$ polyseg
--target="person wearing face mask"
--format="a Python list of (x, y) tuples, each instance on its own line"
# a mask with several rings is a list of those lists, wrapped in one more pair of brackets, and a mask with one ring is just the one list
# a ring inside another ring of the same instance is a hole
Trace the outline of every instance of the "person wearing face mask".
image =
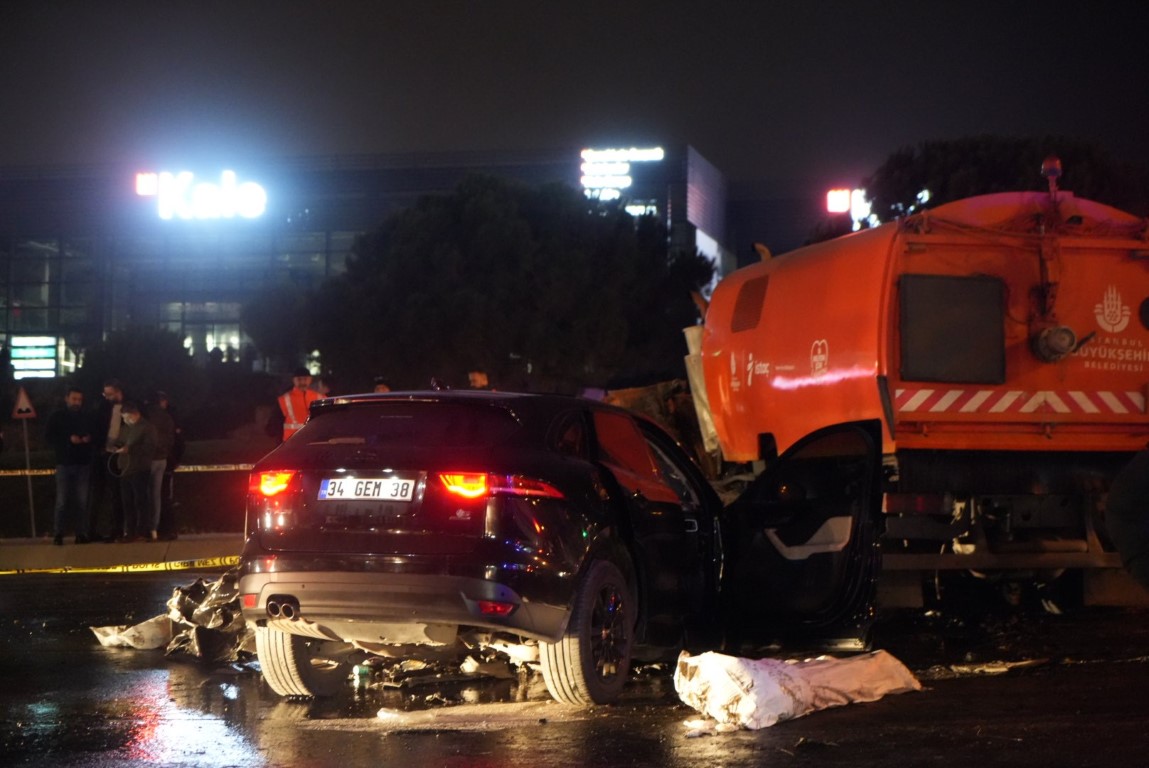
[(114, 451), (124, 505), (124, 521), (121, 542), (158, 539), (158, 534), (154, 527), (153, 510), (150, 493), (152, 460), (156, 452), (158, 438), (154, 425), (143, 419), (138, 404), (127, 402), (122, 405), (123, 423)]

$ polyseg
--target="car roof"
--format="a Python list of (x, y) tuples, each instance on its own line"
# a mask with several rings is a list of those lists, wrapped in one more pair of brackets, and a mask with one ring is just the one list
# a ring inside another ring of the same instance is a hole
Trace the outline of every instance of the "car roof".
[(591, 399), (570, 395), (482, 390), (446, 390), (423, 390), (395, 391), (383, 393), (360, 393), (334, 396), (318, 400), (310, 407), (315, 411), (322, 411), (328, 408), (367, 405), (391, 402), (461, 403), (485, 403), (493, 406), (516, 407), (528, 407), (534, 410), (558, 410), (576, 407), (615, 408), (610, 405)]

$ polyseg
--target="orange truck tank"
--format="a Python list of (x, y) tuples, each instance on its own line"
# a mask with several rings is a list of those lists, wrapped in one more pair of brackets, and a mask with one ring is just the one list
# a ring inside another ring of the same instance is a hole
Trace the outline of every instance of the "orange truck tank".
[(880, 492), (872, 497), (883, 572), (960, 569), (1048, 574), (1067, 569), (1113, 569), (1122, 566), (1104, 528), (1104, 495), (1112, 478), (1149, 440), (1146, 387), (1149, 382), (1149, 246), (1146, 220), (1075, 196), (1052, 186), (1050, 192), (1003, 193), (970, 198), (740, 268), (717, 284), (706, 314), (700, 351), (705, 391), (722, 456), (729, 462), (771, 462), (817, 431), (843, 424), (861, 425), (880, 447)]

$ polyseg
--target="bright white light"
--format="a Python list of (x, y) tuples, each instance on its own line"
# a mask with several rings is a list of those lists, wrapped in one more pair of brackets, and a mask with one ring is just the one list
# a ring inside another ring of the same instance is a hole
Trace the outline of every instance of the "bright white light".
[(10, 339), (10, 345), (13, 347), (50, 346), (54, 347), (58, 341), (56, 337), (46, 336), (15, 336)]
[(596, 176), (601, 175), (626, 175), (630, 173), (630, 163), (615, 163), (585, 162), (581, 165), (581, 169), (584, 175)]
[(136, 177), (136, 191), (139, 196), (157, 197), (157, 212), (161, 219), (212, 219), (240, 217), (250, 219), (260, 216), (266, 211), (267, 194), (263, 187), (253, 182), (239, 183), (235, 171), (226, 170), (221, 173), (219, 183), (203, 182), (195, 183), (194, 173), (186, 171), (179, 172), (139, 173)]
[(625, 209), (627, 213), (635, 217), (647, 215), (657, 215), (657, 206), (650, 204), (640, 203), (626, 205)]
[(836, 214), (844, 213), (850, 210), (851, 189), (838, 188), (827, 191), (827, 203), (826, 201), (827, 212)]
[(55, 357), (50, 358), (14, 359), (8, 361), (12, 368), (18, 371), (54, 371), (55, 367)]
[[(598, 190), (597, 199), (607, 202), (620, 199), (621, 195), (621, 191), (613, 188), (606, 188)], [(588, 190), (589, 193), (592, 190)]]
[(647, 148), (633, 148), (600, 149), (584, 149), (581, 153), (582, 160), (599, 163), (610, 162), (655, 162), (664, 160), (665, 152), (661, 147)]
[(605, 188), (624, 189), (632, 186), (632, 178), (629, 176), (620, 176), (605, 175), (601, 176), (582, 176), (581, 181), (583, 188)]
[(916, 199), (919, 205), (923, 205), (927, 203), (930, 199), (931, 195), (928, 189), (923, 189), (917, 194)]
[(850, 215), (853, 222), (853, 230), (858, 231), (861, 227), (861, 222), (867, 220), (871, 214), (871, 203), (866, 197), (865, 190), (856, 189), (851, 192), (850, 199)]
[(588, 190), (615, 190), (611, 198), (599, 194), (599, 199), (617, 199), (619, 190), (629, 188), (633, 183), (630, 164), (637, 162), (654, 162), (664, 160), (665, 154), (662, 148), (632, 148), (613, 149), (585, 149), (580, 153), (583, 160), (581, 167), (582, 174), (581, 185)]
[(158, 192), (158, 174), (154, 173), (138, 173), (136, 177), (136, 194), (139, 196), (155, 196)]

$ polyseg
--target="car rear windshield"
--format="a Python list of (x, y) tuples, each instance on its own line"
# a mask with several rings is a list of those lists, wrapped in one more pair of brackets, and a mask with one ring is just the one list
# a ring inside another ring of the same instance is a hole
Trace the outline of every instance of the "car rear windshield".
[(296, 438), (308, 445), (344, 445), (399, 446), (407, 448), (474, 448), (491, 447), (502, 443), (520, 428), (516, 419), (504, 408), (481, 404), (400, 401), (354, 406), (321, 414), (308, 423)]

